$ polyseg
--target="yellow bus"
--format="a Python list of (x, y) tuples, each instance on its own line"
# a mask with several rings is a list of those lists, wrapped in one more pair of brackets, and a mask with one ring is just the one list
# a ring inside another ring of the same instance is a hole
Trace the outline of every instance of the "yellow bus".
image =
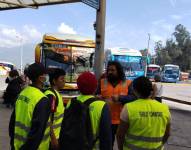
[(76, 81), (77, 78), (80, 73), (86, 71), (93, 71), (93, 56), (95, 49), (95, 44), (94, 40), (91, 39), (83, 36), (71, 34), (45, 34), (42, 39), (42, 43), (37, 44), (35, 51), (35, 62), (41, 63), (47, 68), (61, 68), (65, 70), (66, 72), (66, 84), (62, 91), (61, 92), (63, 93), (64, 97), (69, 97), (77, 94), (78, 92)]

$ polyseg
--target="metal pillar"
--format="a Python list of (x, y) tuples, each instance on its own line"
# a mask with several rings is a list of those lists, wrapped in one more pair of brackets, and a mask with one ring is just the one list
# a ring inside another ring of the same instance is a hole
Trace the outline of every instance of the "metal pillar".
[(104, 47), (105, 31), (105, 22), (106, 6), (106, 0), (102, 0), (98, 1), (100, 2), (100, 9), (97, 10), (96, 17), (96, 44), (95, 53), (94, 64), (94, 68), (95, 74), (97, 79), (99, 79), (101, 75), (103, 70), (104, 60)]

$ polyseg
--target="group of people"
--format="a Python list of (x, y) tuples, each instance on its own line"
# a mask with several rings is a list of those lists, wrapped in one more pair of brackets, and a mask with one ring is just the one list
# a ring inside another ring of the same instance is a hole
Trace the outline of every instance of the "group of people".
[[(66, 150), (91, 150), (95, 149), (104, 150), (112, 150), (116, 141), (119, 150), (150, 150), (148, 149), (157, 150), (162, 149), (170, 134), (170, 114), (168, 106), (154, 99), (156, 97), (157, 85), (153, 85), (146, 77), (139, 77), (132, 81), (126, 79), (122, 67), (119, 62), (113, 61), (108, 63), (106, 72), (98, 81), (92, 72), (84, 72), (77, 78), (77, 85), (80, 92), (79, 96), (70, 100), (65, 108), (63, 104), (62, 97), (59, 92), (65, 86), (65, 71), (58, 68), (48, 73), (43, 65), (35, 63), (30, 65), (27, 70), (26, 75), (30, 79), (31, 84), (22, 89), (16, 100), (15, 107), (10, 119), (9, 128), (9, 133), (11, 141), (11, 149), (14, 150), (50, 150), (48, 149), (57, 150), (61, 149)], [(50, 87), (43, 91), (44, 84), (48, 79), (50, 83)], [(92, 132), (92, 138), (91, 136), (89, 132)], [(74, 115), (78, 116), (75, 119)], [(86, 133), (82, 136), (79, 136), (84, 133)]]
[(24, 81), (23, 80), (20, 76), (18, 71), (16, 70), (12, 70), (9, 72), (9, 76), (6, 78), (5, 83), (7, 83), (8, 84), (6, 89), (3, 95), (3, 100), (4, 98), (3, 104), (5, 104), (7, 108), (12, 107), (14, 107), (14, 104), (18, 95), (21, 91), (23, 86)]

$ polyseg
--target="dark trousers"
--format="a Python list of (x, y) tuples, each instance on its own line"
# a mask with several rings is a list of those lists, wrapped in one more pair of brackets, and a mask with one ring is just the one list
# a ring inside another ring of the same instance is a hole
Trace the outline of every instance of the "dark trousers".
[(162, 103), (162, 98), (160, 97), (155, 97), (155, 101), (156, 100), (161, 103)]
[(114, 145), (115, 139), (116, 131), (117, 133), (118, 124), (112, 124), (112, 148)]

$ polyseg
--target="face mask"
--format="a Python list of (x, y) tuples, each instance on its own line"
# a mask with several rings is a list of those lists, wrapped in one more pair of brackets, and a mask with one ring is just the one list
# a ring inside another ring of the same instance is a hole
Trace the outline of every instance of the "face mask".
[(8, 77), (9, 81), (11, 81), (15, 78), (10, 77)]
[(50, 83), (49, 82), (49, 76), (47, 75), (45, 75), (42, 81), (41, 79), (42, 84), (43, 82), (43, 87), (49, 87)]
[(49, 80), (49, 75), (46, 75), (45, 78), (45, 82), (47, 82), (48, 84)]

